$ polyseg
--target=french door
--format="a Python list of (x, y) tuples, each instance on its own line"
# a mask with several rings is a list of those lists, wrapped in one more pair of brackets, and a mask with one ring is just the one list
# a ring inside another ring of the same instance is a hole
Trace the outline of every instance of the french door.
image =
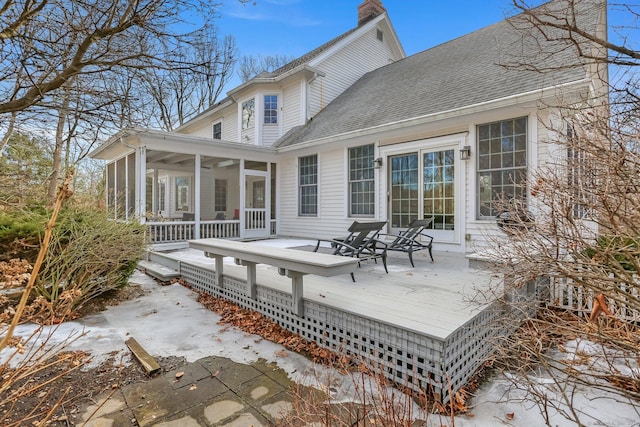
[(418, 150), (414, 152), (393, 155), (388, 158), (389, 176), (389, 214), (391, 230), (394, 234), (406, 228), (413, 219), (435, 217), (427, 234), (433, 235), (436, 240), (443, 242), (459, 242), (460, 235), (457, 222), (458, 216), (463, 214), (461, 209), (456, 210), (456, 203), (458, 183), (458, 177), (456, 173), (456, 158), (457, 146), (437, 147), (439, 148)]

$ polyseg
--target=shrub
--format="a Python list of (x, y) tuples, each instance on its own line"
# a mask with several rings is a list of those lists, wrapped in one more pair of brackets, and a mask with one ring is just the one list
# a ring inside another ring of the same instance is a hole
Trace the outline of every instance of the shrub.
[(54, 311), (64, 292), (66, 303), (72, 297), (72, 307), (77, 308), (93, 298), (106, 292), (124, 286), (136, 267), (138, 261), (142, 256), (145, 246), (145, 226), (135, 222), (126, 222), (109, 220), (104, 213), (93, 210), (76, 208), (63, 211), (56, 226), (50, 246), (38, 279), (37, 292), (51, 302)]
[(590, 259), (614, 271), (621, 268), (628, 272), (635, 272), (640, 273), (638, 269), (638, 265), (640, 258), (640, 239), (627, 236), (607, 236), (603, 235), (598, 237), (593, 245), (585, 250), (585, 256)]
[(35, 208), (29, 211), (23, 210), (0, 210), (0, 261), (7, 262), (14, 258), (26, 259), (32, 263), (35, 261), (39, 249), (39, 245), (41, 237), (44, 233), (44, 226), (47, 220), (47, 216), (42, 208)]

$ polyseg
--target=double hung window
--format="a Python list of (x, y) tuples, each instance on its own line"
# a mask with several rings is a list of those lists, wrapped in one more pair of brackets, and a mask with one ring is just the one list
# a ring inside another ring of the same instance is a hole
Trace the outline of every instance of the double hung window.
[(477, 126), (478, 145), (477, 168), (478, 202), (478, 218), (482, 219), (495, 217), (506, 204), (515, 201), (525, 202), (526, 196), (527, 150), (527, 117), (518, 118)]
[(317, 155), (312, 155), (299, 158), (299, 214), (302, 216), (317, 216), (318, 208), (318, 160)]

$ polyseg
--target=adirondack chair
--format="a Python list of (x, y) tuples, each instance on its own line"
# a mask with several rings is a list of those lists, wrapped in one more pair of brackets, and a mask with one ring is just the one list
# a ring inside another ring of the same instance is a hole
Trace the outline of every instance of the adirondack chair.
[[(415, 267), (413, 259), (413, 253), (424, 249), (428, 249), (431, 260), (433, 263), (432, 247), (433, 237), (423, 233), (424, 230), (433, 222), (434, 218), (431, 217), (426, 219), (416, 219), (411, 222), (406, 230), (403, 231), (398, 234), (384, 234), (380, 236), (392, 237), (393, 239), (387, 246), (387, 251), (396, 251), (408, 253), (409, 259), (412, 267)], [(418, 241), (420, 237), (425, 237), (430, 240), (427, 242)]]
[[(382, 229), (386, 224), (386, 221), (370, 222), (361, 222), (355, 221), (348, 229), (349, 235), (345, 237), (332, 239), (319, 239), (313, 251), (318, 252), (321, 242), (327, 242), (331, 243), (331, 254), (358, 258), (359, 261), (372, 260), (377, 263), (378, 258), (382, 259), (385, 270), (388, 274), (387, 263), (386, 243), (376, 240)], [(355, 283), (355, 278), (353, 273), (351, 273), (351, 278)]]

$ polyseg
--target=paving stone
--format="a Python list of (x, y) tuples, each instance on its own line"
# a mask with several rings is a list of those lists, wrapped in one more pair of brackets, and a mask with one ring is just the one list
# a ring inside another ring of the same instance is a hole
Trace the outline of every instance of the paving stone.
[[(118, 396), (111, 402), (106, 403), (87, 426), (94, 427), (111, 427), (132, 425), (136, 423), (141, 427), (152, 426), (172, 427), (227, 426), (231, 427), (268, 426), (284, 411), (291, 410), (293, 399), (289, 380), (285, 372), (274, 364), (261, 361), (254, 366), (236, 363), (229, 359), (212, 356), (204, 358), (144, 383), (131, 384), (118, 391)], [(85, 410), (86, 418), (94, 411), (97, 405)], [(183, 370), (184, 375), (176, 382), (175, 373)]]
[(188, 415), (177, 419), (168, 421), (164, 421), (159, 423), (154, 424), (154, 427), (199, 427), (204, 426), (199, 421)]
[(213, 375), (231, 367), (238, 365), (240, 365), (227, 358), (213, 356), (209, 356), (198, 360), (196, 363), (200, 364), (202, 366), (206, 369)]
[(238, 401), (233, 399), (234, 395), (228, 392), (225, 396), (229, 398), (216, 401), (208, 405), (204, 409), (204, 415), (206, 420), (212, 424), (216, 424), (231, 417), (240, 413), (246, 409), (246, 406)]
[(240, 385), (240, 386), (236, 392), (239, 396), (250, 404), (255, 407), (259, 406), (259, 403), (281, 393), (286, 390), (284, 387), (265, 375), (260, 375), (256, 377)]
[(221, 381), (233, 391), (238, 390), (242, 384), (255, 378), (263, 374), (260, 371), (249, 365), (236, 364), (235, 366), (229, 366), (225, 369), (221, 369), (217, 376), (217, 378)]
[(94, 419), (93, 418), (89, 421), (82, 424), (81, 425), (85, 427), (113, 427), (115, 426), (115, 422), (113, 419), (109, 418), (103, 418), (99, 417)]
[(275, 381), (282, 386), (286, 388), (290, 387), (292, 382), (285, 371), (277, 366), (277, 364), (272, 362), (268, 362), (261, 358), (258, 362), (252, 365), (263, 373), (270, 378)]
[(87, 407), (82, 415), (82, 421), (87, 421), (90, 417), (95, 420), (109, 414), (123, 410), (127, 407), (123, 397), (111, 395), (105, 395), (97, 399), (97, 404), (94, 404)]
[[(211, 377), (211, 373), (200, 363), (191, 363), (179, 369), (177, 369), (169, 372), (164, 376), (170, 383), (173, 389), (177, 389), (190, 386), (202, 379)], [(183, 375), (179, 378), (176, 378), (176, 374), (183, 371)]]
[(185, 408), (190, 407), (209, 401), (213, 398), (222, 394), (228, 391), (228, 387), (218, 379), (210, 376), (202, 379), (197, 382), (192, 384), (188, 387), (183, 387), (174, 391), (176, 398), (185, 402)]
[(294, 409), (293, 396), (287, 392), (283, 392), (266, 399), (259, 407), (260, 412), (270, 418), (276, 420), (284, 418)]
[(135, 384), (130, 387), (124, 388), (123, 393), (127, 403), (133, 412), (138, 423), (142, 427), (146, 426), (172, 415), (176, 414), (190, 406), (190, 402), (176, 399), (176, 394), (169, 383), (164, 378), (158, 378), (149, 382), (140, 384)]
[(248, 413), (242, 413), (239, 417), (232, 421), (222, 426), (226, 427), (261, 427), (266, 424), (264, 424), (259, 421), (254, 414)]
[(89, 427), (111, 427), (132, 426), (137, 424), (133, 413), (128, 407), (99, 417), (93, 417), (87, 421), (77, 421), (74, 425)]

